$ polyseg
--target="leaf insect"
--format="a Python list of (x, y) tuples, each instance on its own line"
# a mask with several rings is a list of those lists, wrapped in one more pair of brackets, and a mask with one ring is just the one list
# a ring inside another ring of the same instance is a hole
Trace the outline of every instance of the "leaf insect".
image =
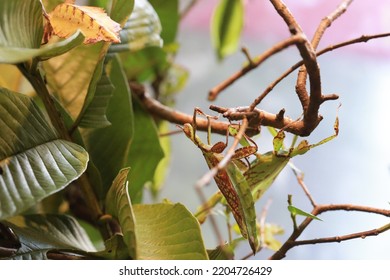
[[(258, 148), (254, 146), (250, 146), (237, 149), (235, 153), (225, 169), (218, 170), (214, 179), (221, 193), (225, 199), (238, 225), (243, 237), (247, 239), (254, 253), (256, 252), (258, 245), (255, 210), (250, 188), (242, 172), (243, 165), (247, 166), (240, 160), (254, 154)], [(218, 142), (213, 145), (210, 144), (210, 136), (211, 132), (210, 119), (214, 117), (205, 115), (199, 108), (195, 108), (193, 118), (193, 124), (187, 123), (181, 128), (185, 134), (201, 151), (210, 169), (215, 168), (224, 157), (222, 153), (227, 146), (227, 139), (226, 143)], [(209, 123), (208, 130), (208, 144), (203, 143), (196, 133), (196, 118), (197, 114), (203, 115), (207, 117)]]

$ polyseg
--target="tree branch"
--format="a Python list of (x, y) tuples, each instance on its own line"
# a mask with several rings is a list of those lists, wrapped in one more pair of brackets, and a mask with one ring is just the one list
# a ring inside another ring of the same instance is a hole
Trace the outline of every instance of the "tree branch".
[[(358, 205), (346, 204), (326, 204), (324, 205), (318, 205), (312, 210), (311, 214), (316, 216), (322, 213), (330, 211), (354, 211), (370, 213), (381, 215), (386, 217), (390, 217), (390, 210)], [(287, 240), (278, 251), (273, 254), (269, 259), (281, 259), (285, 257), (287, 251), (298, 245), (311, 244), (317, 244), (312, 240), (300, 242), (302, 241), (296, 241), (296, 240), (311, 222), (314, 219), (310, 218), (307, 218), (295, 229)], [(364, 238), (365, 236), (379, 234), (384, 232), (390, 229), (390, 225), (386, 225), (378, 229), (355, 233), (343, 236), (326, 238), (322, 239), (320, 238), (318, 243), (331, 242), (337, 242), (335, 241), (329, 241), (342, 238), (340, 241), (348, 240), (354, 238)]]
[(232, 75), (221, 83), (210, 90), (208, 98), (210, 101), (214, 101), (217, 97), (219, 93), (252, 70), (258, 67), (262, 63), (270, 57), (292, 45), (295, 45), (304, 41), (305, 39), (302, 34), (292, 35), (291, 37), (276, 44), (274, 46), (258, 56), (252, 59), (250, 59), (248, 64), (240, 70)]

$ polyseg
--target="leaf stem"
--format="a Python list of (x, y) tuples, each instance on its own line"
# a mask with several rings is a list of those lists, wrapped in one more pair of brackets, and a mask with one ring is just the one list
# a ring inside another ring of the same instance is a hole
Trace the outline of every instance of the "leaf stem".
[[(51, 122), (57, 132), (59, 138), (72, 142), (74, 142), (68, 130), (60, 113), (55, 106), (53, 98), (47, 88), (42, 74), (37, 66), (37, 63), (32, 63), (33, 67), (27, 67), (27, 64), (18, 64), (18, 68), (31, 84), (38, 95), (42, 100)], [(86, 173), (84, 173), (76, 180), (76, 185), (80, 186), (84, 196), (84, 198), (94, 220), (99, 227), (99, 229), (103, 237), (109, 237), (109, 232), (107, 225), (100, 225), (97, 222), (99, 218), (103, 213), (93, 188)]]

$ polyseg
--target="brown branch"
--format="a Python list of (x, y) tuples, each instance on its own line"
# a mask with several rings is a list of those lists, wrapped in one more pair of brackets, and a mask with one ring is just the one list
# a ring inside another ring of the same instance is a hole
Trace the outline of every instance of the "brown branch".
[[(313, 37), (310, 47), (314, 52), (316, 50), (321, 39), (327, 29), (332, 23), (334, 21), (346, 11), (348, 6), (352, 3), (352, 0), (344, 0), (336, 9), (336, 10), (322, 20), (317, 29)], [(305, 64), (300, 68), (297, 79), (296, 86), (296, 91), (299, 97), (304, 96), (302, 97), (307, 97), (306, 85), (308, 72), (311, 73)], [(308, 103), (308, 99), (306, 98), (300, 100), (307, 103), (301, 103), (305, 106), (303, 107), (305, 113), (307, 107), (313, 102), (314, 102), (313, 114), (317, 111), (316, 115), (318, 113), (319, 106), (322, 102), (326, 101), (323, 99), (321, 103), (320, 98), (315, 98), (313, 101), (310, 97), (310, 103)], [(319, 91), (319, 97), (321, 97), (321, 91)], [(314, 104), (318, 104), (318, 110), (316, 107)], [(311, 96), (313, 93), (311, 90)]]
[(304, 122), (300, 121), (294, 120), (288, 117), (283, 117), (284, 112), (283, 108), (278, 114), (269, 113), (255, 108), (253, 112), (248, 112), (248, 107), (227, 108), (213, 105), (209, 106), (211, 110), (221, 113), (225, 117), (231, 120), (240, 120), (245, 117), (248, 119), (249, 123), (246, 133), (248, 136), (252, 136), (260, 132), (259, 128), (262, 124), (262, 126), (268, 126), (280, 129), (284, 128), (285, 131), (298, 135), (303, 136), (308, 136), (302, 133), (304, 126)]
[[(357, 43), (368, 42), (369, 40), (387, 37), (390, 37), (390, 33), (381, 33), (383, 34), (369, 35), (363, 35), (360, 37), (340, 43), (335, 45), (331, 45), (317, 52), (316, 55), (318, 57), (324, 54), (337, 49)], [(303, 65), (303, 59), (292, 66), (287, 70), (278, 78), (267, 87), (258, 98), (256, 98), (250, 106), (250, 109), (255, 108), (274, 88), (277, 85), (289, 75), (298, 68)], [(335, 94), (332, 99), (336, 99), (339, 97)], [(324, 99), (328, 98), (324, 95)]]
[(363, 239), (369, 236), (376, 236), (388, 230), (390, 230), (390, 224), (389, 224), (384, 225), (384, 226), (370, 230), (359, 232), (354, 233), (340, 236), (328, 237), (313, 239), (303, 240), (294, 242), (294, 246), (325, 243), (332, 243), (336, 242), (340, 243), (340, 242), (359, 238)]
[(333, 22), (343, 14), (345, 13), (348, 7), (353, 1), (354, 0), (343, 0), (333, 12), (329, 15), (324, 18), (323, 18), (316, 31), (314, 35), (311, 43), (314, 49), (317, 49), (318, 45), (324, 34), (326, 30), (330, 27)]
[[(375, 214), (382, 215), (386, 217), (390, 217), (390, 210), (358, 205), (346, 204), (328, 204), (324, 205), (318, 205), (312, 210), (311, 214), (316, 216), (322, 213), (330, 211), (341, 211), (339, 210), (348, 211), (355, 211)], [(295, 229), (287, 240), (278, 251), (273, 254), (269, 259), (281, 259), (285, 257), (287, 251), (298, 245), (304, 245), (298, 243), (297, 239), (306, 228), (310, 224), (313, 219), (308, 217)], [(358, 235), (363, 233), (355, 233), (354, 235)], [(385, 231), (390, 228), (385, 228), (387, 229), (380, 232), (380, 233)], [(358, 236), (363, 238), (363, 235)], [(314, 242), (309, 244), (315, 244)], [(350, 237), (353, 235), (348, 235)], [(342, 238), (347, 238), (346, 236)]]
[(192, 9), (197, 3), (200, 0), (192, 0), (183, 10), (180, 14), (180, 18), (181, 20), (189, 14), (189, 13)]
[(294, 17), (283, 2), (280, 0), (270, 0), (278, 13), (286, 23), (292, 35), (300, 34), (305, 37), (305, 42), (298, 42), (296, 45), (304, 62), (305, 70), (301, 70), (300, 72), (307, 71), (309, 76), (310, 88), (310, 96), (306, 89), (306, 82), (298, 79), (296, 89), (296, 91), (303, 108), (304, 116), (303, 120), (304, 124), (303, 131), (312, 131), (318, 124), (322, 117), (317, 113), (322, 102), (321, 78), (314, 48), (307, 39), (298, 23), (296, 22)]
[[(141, 101), (144, 106), (149, 112), (155, 116), (173, 123), (182, 125), (186, 123), (192, 123), (193, 119), (193, 116), (173, 109), (169, 107), (162, 104), (147, 93), (145, 87), (139, 84), (131, 82), (130, 85), (133, 94)], [(213, 132), (225, 135), (229, 125), (229, 123), (215, 120), (211, 120), (211, 128)], [(208, 125), (208, 120), (204, 119), (197, 118), (196, 123), (198, 129), (203, 131), (207, 131)]]
[(210, 90), (208, 98), (211, 101), (215, 100), (219, 93), (252, 70), (256, 68), (267, 59), (277, 53), (283, 50), (292, 45), (294, 45), (304, 41), (305, 39), (300, 33), (291, 37), (276, 44), (271, 48), (266, 51), (260, 55), (250, 60), (248, 64), (240, 70), (232, 75), (224, 81)]

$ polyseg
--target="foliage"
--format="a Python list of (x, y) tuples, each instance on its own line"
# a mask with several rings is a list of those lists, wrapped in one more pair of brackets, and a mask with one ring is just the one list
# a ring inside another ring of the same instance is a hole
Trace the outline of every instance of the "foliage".
[[(304, 140), (295, 146), (295, 139), (289, 149), (284, 146), (285, 131), (308, 136), (321, 120), (317, 110), (323, 102), (335, 98), (320, 95), (320, 99), (315, 99), (319, 81), (313, 56), (305, 57), (305, 51), (315, 51), (316, 46), (306, 45), (305, 37), (295, 34), (278, 48), (253, 60), (247, 55), (249, 63), (242, 73), (252, 70), (269, 56), (290, 45), (296, 45), (300, 51), (311, 85), (310, 102), (302, 90), (300, 97), (305, 110), (303, 120), (295, 121), (285, 118), (282, 111), (267, 121), (274, 138), (272, 151), (261, 155), (249, 134), (260, 130), (260, 113), (255, 110), (226, 109), (223, 113), (229, 119), (239, 121), (238, 126), (215, 120), (209, 115), (206, 120), (195, 118), (200, 109), (195, 109), (193, 117), (173, 110), (175, 94), (184, 88), (188, 78), (188, 70), (174, 62), (180, 48), (177, 39), (180, 21), (179, 0), (141, 0), (89, 1), (90, 7), (76, 5), (70, 1), (46, 0), (1, 0), (0, 5), (0, 141), (0, 258), (9, 259), (233, 259), (236, 248), (245, 241), (250, 244), (254, 255), (265, 247), (283, 256), (284, 244), (275, 237), (284, 232), (278, 225), (266, 223), (256, 215), (255, 204), (293, 157), (300, 155), (335, 138), (338, 133), (338, 118), (334, 126), (335, 134), (313, 145)], [(191, 213), (184, 204), (161, 201), (151, 204), (144, 203), (145, 190), (150, 189), (157, 200), (170, 157), (170, 140), (160, 136), (168, 132), (168, 122), (181, 124), (185, 134), (202, 152), (211, 171), (195, 185), (203, 201), (196, 213)], [(244, 21), (244, 0), (229, 1), (221, 0), (213, 15), (211, 34), (217, 56), (220, 60), (236, 51)], [(232, 214), (237, 224), (229, 224), (230, 238), (226, 244), (222, 239), (214, 248), (206, 249), (201, 225), (206, 218), (216, 219), (209, 213), (218, 206), (222, 206), (227, 219)], [(196, 133), (197, 129), (208, 130), (208, 138), (212, 129), (236, 140), (226, 153), (227, 143), (204, 144)], [(296, 215), (306, 217), (307, 224), (327, 209), (313, 204), (315, 209), (310, 214), (290, 204), (288, 208), (296, 226)], [(201, 190), (212, 178), (216, 181), (219, 191), (207, 200)], [(23, 93), (19, 84), (27, 82), (33, 87)], [(153, 98), (146, 92), (149, 88), (154, 92)], [(300, 77), (301, 84), (306, 84), (305, 78)]]

